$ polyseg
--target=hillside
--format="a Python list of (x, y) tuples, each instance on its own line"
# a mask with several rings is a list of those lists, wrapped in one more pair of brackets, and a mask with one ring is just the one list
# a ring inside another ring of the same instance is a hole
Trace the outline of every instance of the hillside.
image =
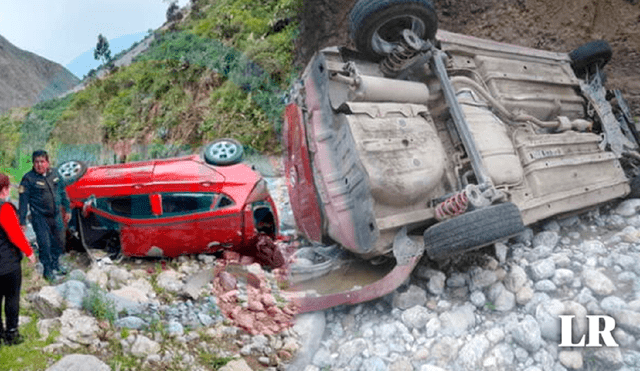
[(35, 103), (51, 99), (61, 95), (79, 83), (79, 79), (59, 64), (52, 62), (33, 53), (22, 50), (14, 46), (6, 39), (0, 35), (0, 113), (5, 112), (10, 108), (31, 106)]

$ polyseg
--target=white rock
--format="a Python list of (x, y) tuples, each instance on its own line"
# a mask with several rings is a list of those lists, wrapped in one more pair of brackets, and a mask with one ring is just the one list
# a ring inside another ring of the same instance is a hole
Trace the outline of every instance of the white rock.
[(107, 272), (102, 268), (97, 265), (93, 265), (89, 271), (87, 272), (86, 277), (87, 281), (93, 283), (98, 284), (101, 288), (106, 289), (109, 279)]
[(169, 269), (162, 272), (157, 276), (157, 283), (159, 287), (164, 289), (172, 293), (179, 293), (182, 289), (184, 285), (182, 281), (183, 274), (181, 274), (174, 270)]
[(553, 342), (557, 342), (560, 338), (560, 315), (564, 313), (565, 307), (563, 303), (560, 300), (555, 299), (543, 302), (538, 305), (535, 311), (535, 318), (539, 325), (540, 333), (542, 337)]
[(637, 214), (640, 209), (640, 199), (635, 199), (631, 198), (633, 199), (628, 199), (620, 203), (615, 210), (616, 213), (624, 217), (630, 217)]
[(134, 356), (141, 357), (145, 357), (149, 355), (156, 354), (161, 351), (161, 346), (156, 342), (150, 339), (143, 335), (138, 335), (131, 348), (131, 352)]
[(151, 284), (148, 279), (144, 278), (140, 278), (130, 282), (127, 286), (136, 289), (143, 294), (148, 297), (151, 297), (154, 292), (153, 288)]
[(588, 321), (587, 317), (588, 312), (586, 308), (579, 303), (574, 301), (564, 301), (564, 315), (573, 315), (574, 317), (572, 320), (572, 335), (574, 339), (581, 339), (583, 335), (587, 334), (588, 326)]
[(551, 248), (555, 247), (559, 239), (558, 233), (554, 231), (544, 231), (535, 235), (532, 242), (534, 247), (535, 248), (543, 245)]
[(621, 310), (616, 313), (613, 316), (616, 321), (616, 326), (618, 326), (624, 330), (635, 335), (636, 336), (640, 336), (640, 313), (634, 311), (628, 310)]
[(581, 243), (580, 248), (584, 253), (591, 255), (599, 254), (603, 254), (607, 253), (607, 249), (606, 248), (602, 242), (597, 240), (586, 240)]
[(527, 282), (528, 278), (524, 269), (518, 265), (513, 264), (510, 268), (510, 270), (505, 279), (504, 284), (507, 289), (513, 293), (517, 293)]
[(498, 280), (496, 273), (494, 271), (486, 270), (479, 268), (472, 271), (470, 277), (470, 288), (473, 292), (473, 290), (481, 289), (489, 286), (494, 283)]
[(413, 307), (406, 310), (402, 313), (402, 322), (409, 328), (416, 328), (420, 329), (425, 326), (428, 321), (436, 316), (435, 313), (431, 313), (428, 309), (422, 306), (417, 305)]
[(573, 282), (574, 278), (574, 273), (572, 270), (568, 269), (561, 268), (556, 270), (552, 279), (552, 281), (555, 285), (560, 286), (570, 285)]
[(37, 294), (32, 297), (32, 301), (36, 310), (45, 318), (51, 318), (58, 317), (62, 312), (62, 304), (64, 300), (62, 296), (56, 288), (52, 286), (44, 286)]
[(563, 366), (572, 369), (581, 369), (583, 366), (583, 357), (581, 351), (560, 351), (558, 355), (558, 359)]
[(479, 363), (483, 358), (484, 353), (490, 348), (490, 342), (482, 335), (475, 336), (469, 341), (459, 350), (457, 362), (465, 369), (479, 369), (483, 366)]
[(65, 356), (60, 360), (45, 370), (48, 371), (111, 371), (110, 367), (95, 356), (82, 354), (71, 354)]
[(603, 348), (596, 349), (593, 355), (599, 362), (599, 363), (603, 365), (603, 369), (611, 370), (615, 370), (620, 368), (624, 363), (622, 354), (619, 348), (605, 347), (601, 347)]
[(512, 334), (514, 341), (524, 349), (530, 352), (535, 352), (543, 345), (543, 341), (541, 335), (540, 327), (538, 323), (531, 315), (527, 315), (518, 325), (513, 331)]
[(149, 297), (142, 291), (137, 288), (130, 286), (126, 286), (117, 290), (111, 291), (111, 294), (125, 299), (133, 302), (140, 303), (145, 303), (150, 301)]
[(98, 324), (95, 318), (85, 315), (78, 309), (71, 308), (65, 310), (60, 318), (60, 322), (61, 326), (60, 331), (60, 338), (65, 344), (72, 345), (67, 342), (70, 342), (85, 345), (93, 344), (97, 339), (96, 333), (99, 329)]
[(508, 291), (501, 282), (495, 282), (490, 288), (488, 294), (490, 299), (493, 303), (495, 310), (504, 312), (512, 310), (515, 306), (516, 303), (515, 296), (512, 292)]
[(613, 282), (603, 273), (597, 270), (593, 269), (587, 269), (582, 274), (582, 280), (585, 286), (589, 288), (595, 293), (599, 295), (609, 295), (614, 292), (616, 288)]
[(442, 313), (439, 317), (441, 324), (441, 335), (449, 335), (458, 337), (467, 332), (469, 328), (475, 326), (476, 320), (474, 312), (475, 306), (467, 304), (453, 310)]
[(251, 367), (248, 365), (244, 359), (240, 358), (241, 359), (235, 359), (231, 361), (229, 361), (226, 365), (219, 368), (219, 371), (252, 371)]
[(130, 280), (132, 276), (130, 272), (123, 268), (117, 267), (113, 267), (109, 272), (109, 279), (110, 277), (109, 286), (112, 288), (117, 288), (125, 284)]
[(533, 263), (529, 266), (529, 271), (531, 278), (535, 281), (537, 281), (553, 277), (555, 273), (555, 263), (553, 258), (545, 258), (547, 259), (540, 260)]
[(600, 301), (600, 306), (604, 312), (609, 315), (612, 315), (618, 311), (626, 309), (630, 309), (626, 301), (616, 296), (609, 296)]
[(510, 345), (502, 343), (496, 346), (489, 352), (490, 356), (493, 360), (493, 369), (502, 369), (507, 370), (513, 368), (513, 362), (515, 357), (512, 349)]
[(530, 302), (534, 295), (534, 293), (533, 289), (527, 286), (520, 288), (516, 294), (516, 303), (519, 305), (524, 305)]

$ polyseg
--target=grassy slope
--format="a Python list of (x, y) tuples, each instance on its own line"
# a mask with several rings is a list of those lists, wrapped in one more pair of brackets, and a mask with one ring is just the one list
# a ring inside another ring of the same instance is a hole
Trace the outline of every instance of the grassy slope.
[(152, 150), (142, 154), (131, 154), (127, 161), (145, 157), (164, 157), (175, 153), (177, 148), (191, 151), (217, 137), (233, 137), (238, 139), (250, 150), (273, 154), (281, 151), (278, 137), (283, 106), (283, 93), (296, 73), (293, 69), (293, 41), (298, 32), (297, 23), (292, 22), (278, 32), (273, 32), (273, 26), (278, 19), (294, 18), (302, 0), (268, 0), (259, 2), (243, 0), (201, 0), (171, 31), (156, 32), (157, 39), (149, 50), (129, 67), (117, 69), (101, 80), (94, 80), (84, 90), (66, 97), (41, 103), (28, 109), (17, 109), (0, 116), (0, 169), (11, 173), (17, 180), (29, 167), (28, 156), (33, 149), (45, 147), (51, 154), (55, 163), (74, 158), (105, 163), (104, 149), (121, 140), (148, 145)]

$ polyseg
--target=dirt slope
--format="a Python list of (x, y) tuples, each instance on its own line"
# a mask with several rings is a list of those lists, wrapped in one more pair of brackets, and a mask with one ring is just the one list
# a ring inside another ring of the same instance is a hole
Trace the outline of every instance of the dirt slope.
[[(623, 91), (635, 115), (640, 115), (640, 3), (636, 0), (574, 0), (570, 1), (554, 0), (433, 0), (434, 5), (438, 13), (440, 28), (447, 30), (514, 44), (555, 51), (568, 52), (590, 40), (605, 39), (611, 44), (614, 52), (613, 59), (606, 69), (610, 88), (618, 88)], [(298, 62), (303, 65), (319, 47), (348, 43), (348, 14), (356, 0), (305, 0), (302, 16), (302, 28), (298, 48)]]

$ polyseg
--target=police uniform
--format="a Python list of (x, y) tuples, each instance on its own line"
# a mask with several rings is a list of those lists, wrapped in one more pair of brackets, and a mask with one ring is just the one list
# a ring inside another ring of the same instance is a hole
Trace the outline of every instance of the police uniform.
[(49, 278), (53, 277), (53, 272), (59, 270), (59, 258), (64, 248), (64, 227), (60, 210), (60, 205), (68, 209), (69, 203), (62, 182), (55, 168), (50, 168), (44, 176), (32, 170), (24, 175), (20, 184), (19, 193), (19, 217), (20, 225), (26, 225), (27, 206), (31, 212), (31, 222), (36, 236), (40, 260), (44, 268), (44, 277)]

